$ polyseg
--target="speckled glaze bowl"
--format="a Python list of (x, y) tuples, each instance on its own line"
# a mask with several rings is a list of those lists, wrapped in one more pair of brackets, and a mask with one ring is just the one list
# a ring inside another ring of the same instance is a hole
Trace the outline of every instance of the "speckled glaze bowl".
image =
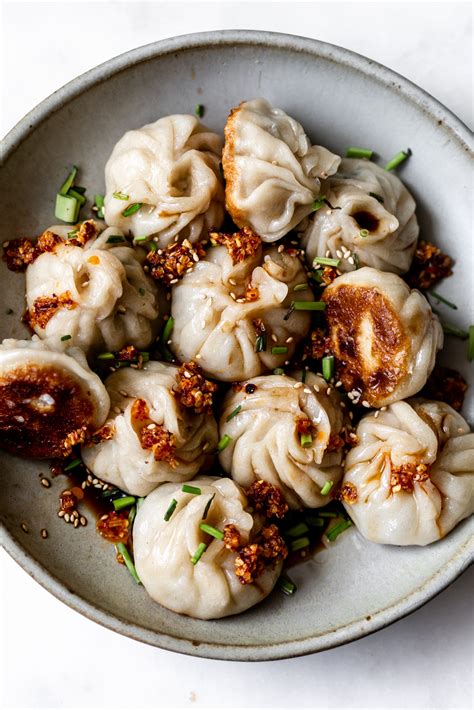
[[(370, 146), (384, 159), (409, 146), (414, 156), (398, 171), (416, 197), (422, 233), (446, 249), (457, 261), (455, 276), (443, 284), (442, 292), (459, 305), (459, 311), (447, 313), (449, 320), (463, 327), (473, 322), (471, 289), (473, 266), (469, 204), (470, 169), (469, 131), (456, 117), (426, 93), (393, 72), (359, 55), (315, 40), (264, 32), (224, 31), (178, 37), (143, 47), (111, 60), (64, 86), (25, 117), (4, 140), (0, 192), (2, 199), (1, 240), (37, 234), (53, 222), (54, 196), (70, 164), (78, 164), (89, 195), (103, 191), (103, 169), (114, 144), (125, 131), (171, 113), (193, 113), (196, 103), (205, 105), (205, 124), (221, 132), (229, 109), (247, 97), (264, 96), (300, 121), (314, 141), (342, 154), (348, 145)], [(299, 589), (292, 599), (275, 592), (268, 600), (243, 615), (216, 621), (198, 621), (172, 613), (152, 602), (115, 561), (112, 547), (96, 535), (93, 524), (75, 530), (57, 518), (57, 495), (65, 487), (61, 476), (48, 489), (40, 485), (40, 473), (48, 474), (47, 462), (26, 461), (1, 453), (1, 513), (4, 547), (30, 575), (67, 605), (117, 632), (163, 648), (204, 657), (238, 660), (271, 660), (319, 651), (360, 638), (412, 612), (452, 582), (467, 566), (473, 551), (472, 521), (464, 521), (446, 539), (425, 548), (395, 548), (366, 543), (353, 528), (339, 538), (334, 545), (290, 572)], [(25, 337), (19, 318), (23, 309), (24, 277), (10, 273), (2, 263), (0, 337)], [(449, 341), (442, 357), (469, 377), (464, 343)], [(473, 405), (463, 413), (473, 422)], [(42, 527), (50, 532), (47, 540), (40, 537)], [(92, 513), (84, 511), (92, 524)]]

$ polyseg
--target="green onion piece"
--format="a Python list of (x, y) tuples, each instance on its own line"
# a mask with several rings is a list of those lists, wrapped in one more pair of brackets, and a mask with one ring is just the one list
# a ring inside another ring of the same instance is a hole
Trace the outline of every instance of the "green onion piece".
[(297, 588), (296, 584), (286, 575), (282, 575), (277, 579), (277, 584), (281, 591), (285, 594), (291, 596), (296, 592)]
[(97, 355), (97, 359), (100, 360), (111, 360), (115, 359), (115, 357), (114, 353), (110, 352), (104, 352)]
[(255, 352), (257, 353), (266, 351), (267, 347), (267, 336), (266, 332), (264, 332), (256, 338), (255, 348)]
[[(134, 214), (140, 210), (142, 206), (142, 203), (134, 203), (130, 205), (122, 212), (122, 216), (126, 217), (130, 216)], [(138, 237), (134, 240), (137, 241)]]
[(193, 486), (185, 484), (182, 487), (182, 492), (183, 492), (195, 495), (201, 495), (201, 489), (198, 487)]
[(156, 242), (152, 241), (149, 244), (149, 250), (153, 252), (155, 252), (158, 250), (158, 246), (157, 246)]
[(101, 219), (105, 218), (104, 217), (104, 196), (95, 193), (94, 198), (94, 207), (96, 208), (97, 216)]
[(309, 546), (310, 545), (310, 541), (308, 537), (302, 537), (295, 540), (291, 541), (290, 545), (290, 549), (294, 552)]
[(340, 266), (341, 262), (341, 259), (336, 259), (324, 257), (316, 257), (313, 261), (313, 267), (316, 265), (331, 266), (336, 268)]
[(309, 278), (316, 282), (320, 287), (323, 284), (322, 271), (317, 269), (310, 274), (309, 273)]
[(66, 235), (68, 239), (72, 239), (73, 238), (77, 235), (79, 230), (77, 228), (67, 233), (67, 235)]
[(162, 331), (161, 340), (162, 343), (167, 344), (174, 326), (174, 318), (171, 316), (169, 316)]
[(167, 522), (169, 521), (171, 517), (177, 506), (178, 502), (177, 500), (173, 498), (164, 516), (164, 520)]
[(325, 195), (321, 195), (318, 199), (313, 202), (312, 207), (312, 211), (316, 211), (320, 209), (325, 203), (325, 199), (326, 199)]
[(83, 195), (86, 193), (87, 189), (84, 187), (75, 185), (74, 188), (74, 190), (82, 195)]
[(334, 374), (334, 355), (329, 355), (322, 358), (322, 372), (324, 379), (328, 382), (333, 378)]
[(138, 292), (139, 290), (139, 294), (143, 297), (144, 295), (145, 297), (146, 291), (143, 287), (139, 287)]
[(100, 494), (101, 499), (102, 498), (108, 498), (119, 497), (122, 495), (122, 491), (115, 487), (111, 489), (102, 490)]
[(469, 333), (468, 338), (469, 336), (468, 351), (468, 360), (471, 361), (474, 359), (474, 325), (470, 325), (472, 326), (469, 326)]
[(443, 323), (442, 326), (444, 333), (457, 337), (463, 340), (467, 339), (469, 337), (469, 333), (463, 330), (449, 324)]
[(357, 147), (349, 147), (346, 152), (346, 158), (365, 158), (369, 160), (373, 157), (373, 150)]
[(142, 359), (143, 362), (148, 362), (150, 359), (150, 353), (146, 351), (140, 351), (140, 355)]
[(284, 354), (288, 353), (288, 347), (286, 346), (273, 346), (271, 349), (271, 353), (275, 355)]
[(365, 229), (361, 229), (359, 233), (360, 237), (364, 238), (368, 237), (370, 233), (369, 230)]
[(241, 411), (242, 405), (239, 405), (227, 416), (226, 421), (227, 422), (228, 422), (232, 419)]
[(70, 188), (67, 194), (67, 195), (72, 197), (76, 199), (81, 207), (86, 203), (86, 199), (83, 194), (79, 193), (76, 189)]
[(321, 301), (294, 301), (292, 305), (293, 305), (295, 310), (306, 311), (321, 311), (325, 310), (326, 306), (325, 302)]
[(410, 157), (412, 153), (411, 149), (408, 148), (406, 151), (401, 151), (394, 156), (385, 166), (384, 168), (386, 171), (390, 171), (396, 168), (408, 158)]
[(208, 534), (217, 539), (222, 540), (224, 539), (224, 533), (216, 528), (205, 523), (201, 523), (199, 527), (204, 532)]
[(373, 197), (375, 199), (380, 203), (383, 204), (384, 202), (384, 198), (380, 195), (376, 194), (378, 193), (369, 192), (369, 196)]
[(141, 581), (137, 574), (135, 566), (131, 557), (124, 543), (119, 543), (114, 547), (116, 547), (116, 551), (122, 555), (126, 566), (131, 575), (137, 584), (141, 584)]
[(293, 301), (290, 305), (290, 306), (283, 319), (285, 321), (287, 321), (295, 309)]
[(449, 301), (445, 298), (436, 292), (434, 291), (430, 291), (432, 292), (428, 292), (439, 302), (441, 302), (448, 306), (453, 310), (457, 310), (458, 306), (453, 303)]
[(142, 505), (145, 500), (145, 497), (139, 497), (137, 500), (137, 506), (138, 508)]
[(307, 372), (307, 370), (305, 369), (302, 370), (301, 378), (301, 382), (304, 383), (306, 382)]
[(308, 515), (305, 518), (308, 524), (313, 527), (323, 527), (325, 524), (325, 522), (321, 517)]
[(309, 528), (307, 524), (303, 522), (301, 522), (286, 531), (286, 535), (290, 537), (297, 538), (303, 536), (308, 532), (309, 532)]
[(280, 368), (276, 368), (273, 370), (273, 374), (278, 375), (284, 375), (284, 369)]
[(195, 109), (195, 114), (198, 118), (202, 118), (205, 110), (203, 105), (201, 104), (196, 104)]
[(333, 487), (334, 483), (333, 481), (327, 481), (321, 489), (321, 495), (323, 496), (327, 496), (330, 492)]
[[(133, 238), (134, 243), (140, 243), (146, 241), (150, 238), (150, 235), (144, 235), (140, 236), (137, 236)], [(137, 211), (136, 209), (135, 211)]]
[(135, 504), (136, 500), (134, 496), (127, 496), (122, 498), (118, 498), (113, 501), (113, 506), (115, 511), (119, 511), (132, 505)]
[(221, 452), (222, 451), (227, 447), (232, 439), (229, 435), (225, 434), (219, 441), (217, 445), (217, 451)]
[(320, 518), (336, 518), (338, 517), (338, 513), (333, 511), (320, 511), (319, 510), (318, 515)]
[(196, 551), (191, 559), (191, 561), (193, 565), (197, 564), (203, 554), (207, 548), (207, 545), (204, 543), (200, 543)]
[(294, 292), (304, 291), (308, 289), (308, 287), (309, 287), (307, 283), (302, 283), (295, 285), (295, 287), (293, 289)]
[(78, 167), (74, 165), (66, 180), (62, 185), (59, 191), (59, 195), (65, 196), (73, 185), (78, 171)]
[(300, 442), (302, 447), (307, 448), (312, 446), (312, 435), (308, 433), (309, 434), (301, 434), (300, 437)]
[(71, 339), (72, 336), (70, 334), (66, 334), (68, 335), (65, 335), (61, 337), (61, 341), (63, 341), (63, 342), (68, 340)]
[(206, 520), (207, 518), (208, 513), (216, 494), (214, 493), (207, 502), (203, 512), (202, 520)]
[(131, 529), (133, 525), (134, 520), (136, 516), (137, 509), (136, 505), (133, 505), (130, 510), (128, 518), (129, 528)]
[(76, 468), (82, 464), (82, 460), (78, 458), (68, 464), (64, 467), (64, 471), (68, 471)]
[(124, 237), (119, 235), (112, 235), (107, 238), (106, 243), (121, 243), (126, 241)]
[(55, 217), (65, 222), (74, 223), (77, 221), (79, 213), (80, 205), (76, 198), (68, 195), (63, 195), (58, 193), (56, 197), (55, 212)]
[(352, 526), (352, 522), (349, 520), (344, 520), (329, 530), (326, 534), (329, 541), (333, 541), (343, 532), (347, 529)]
[(360, 267), (360, 260), (358, 255), (354, 252), (352, 255), (352, 257), (354, 261), (355, 270), (358, 270)]
[(126, 201), (130, 199), (130, 196), (127, 194), (120, 192), (114, 192), (113, 195), (114, 198), (117, 199), (121, 200)]

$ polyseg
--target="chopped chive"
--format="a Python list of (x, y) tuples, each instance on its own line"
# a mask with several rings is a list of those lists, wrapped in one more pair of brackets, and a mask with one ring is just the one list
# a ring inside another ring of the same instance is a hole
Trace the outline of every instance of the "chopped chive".
[(201, 523), (199, 527), (204, 532), (208, 534), (217, 539), (222, 540), (224, 539), (224, 533), (216, 528), (205, 523)]
[(306, 311), (321, 311), (326, 309), (326, 303), (322, 301), (294, 301), (292, 305), (293, 305), (295, 310)]
[(365, 158), (369, 160), (373, 157), (373, 150), (357, 147), (349, 147), (346, 152), (346, 158)]
[(310, 541), (308, 537), (302, 537), (295, 540), (291, 541), (290, 545), (290, 549), (294, 552), (309, 546), (310, 545)]
[(273, 370), (273, 374), (278, 375), (284, 375), (284, 369), (280, 368), (276, 368)]
[(271, 349), (271, 353), (275, 355), (284, 354), (288, 353), (288, 347), (286, 346), (273, 346)]
[[(133, 239), (134, 243), (139, 243), (147, 241), (150, 237), (149, 235), (144, 235), (140, 236), (135, 236)], [(135, 211), (137, 211), (136, 209)]]
[(301, 378), (301, 382), (304, 383), (306, 382), (307, 372), (307, 370), (305, 369), (302, 370)]
[(312, 210), (313, 212), (319, 210), (325, 203), (325, 199), (326, 199), (325, 195), (322, 195), (316, 200), (312, 203)]
[(277, 579), (277, 584), (280, 589), (284, 594), (288, 595), (292, 595), (296, 592), (297, 588), (296, 584), (286, 575), (282, 575)]
[(74, 165), (66, 180), (62, 185), (59, 190), (59, 195), (66, 196), (68, 192), (73, 185), (78, 171), (78, 167)]
[(376, 194), (378, 193), (369, 192), (369, 196), (373, 197), (375, 199), (380, 203), (383, 204), (384, 202), (384, 198), (380, 195)]
[(474, 325), (470, 325), (469, 328), (468, 335), (469, 339), (468, 348), (468, 360), (471, 361), (474, 359)]
[(448, 306), (453, 310), (457, 310), (458, 306), (453, 303), (449, 301), (445, 298), (436, 292), (434, 291), (430, 291), (432, 292), (428, 292), (439, 302), (441, 302)]
[(127, 194), (120, 192), (114, 192), (113, 195), (114, 198), (117, 199), (121, 200), (126, 201), (130, 199), (130, 196)]
[(327, 496), (330, 492), (333, 487), (334, 483), (333, 481), (327, 481), (321, 489), (321, 495), (323, 496)]
[(334, 375), (334, 355), (329, 355), (322, 358), (322, 373), (324, 378), (328, 383)]
[(295, 285), (295, 287), (293, 289), (294, 292), (304, 291), (308, 289), (308, 287), (309, 287), (307, 283), (302, 283)]
[(171, 315), (167, 320), (163, 329), (161, 337), (161, 341), (163, 344), (167, 344), (174, 326), (174, 319)]
[(354, 261), (355, 270), (358, 270), (360, 267), (360, 260), (358, 254), (354, 252), (352, 255), (352, 257)]
[(193, 486), (185, 484), (182, 487), (182, 492), (183, 492), (195, 495), (201, 495), (201, 489), (198, 487)]
[(457, 337), (463, 340), (467, 339), (469, 337), (469, 333), (463, 330), (449, 324), (443, 323), (442, 326), (444, 333)]
[(316, 257), (313, 261), (313, 267), (316, 265), (330, 266), (335, 267), (339, 267), (341, 263), (341, 259), (337, 259), (324, 257)]
[(129, 528), (131, 529), (133, 525), (136, 515), (137, 509), (136, 505), (133, 505), (130, 510), (128, 518)]
[(76, 199), (81, 207), (86, 203), (86, 199), (83, 194), (72, 188), (68, 190), (67, 195)]
[(329, 541), (333, 541), (343, 532), (347, 529), (352, 526), (352, 521), (348, 520), (344, 520), (329, 530), (326, 534)]
[(338, 513), (333, 511), (321, 511), (317, 513), (320, 518), (336, 518), (338, 517)]
[(138, 498), (137, 499), (137, 506), (138, 508), (142, 505), (145, 500), (145, 497), (140, 497)]
[(158, 246), (157, 246), (156, 242), (152, 241), (149, 244), (149, 250), (153, 252), (155, 252), (158, 250)]
[(202, 520), (206, 520), (211, 506), (216, 494), (214, 493), (211, 497), (207, 502), (203, 512)]
[(307, 515), (305, 518), (308, 524), (313, 527), (322, 527), (326, 524), (324, 520), (320, 517), (319, 516), (315, 516)]
[(361, 229), (359, 233), (360, 237), (364, 238), (368, 237), (370, 233), (369, 230), (365, 229)]
[(239, 405), (227, 416), (226, 421), (227, 422), (228, 422), (232, 419), (241, 411), (242, 405)]
[(200, 559), (207, 548), (207, 545), (204, 543), (200, 543), (196, 551), (191, 559), (192, 564), (195, 565)]
[(385, 166), (384, 168), (386, 171), (390, 171), (396, 168), (408, 158), (412, 155), (412, 151), (409, 148), (405, 151), (401, 151), (394, 156)]
[(132, 505), (135, 504), (136, 500), (135, 496), (127, 496), (122, 498), (118, 498), (113, 501), (113, 506), (115, 511), (119, 511)]
[(317, 269), (310, 274), (309, 273), (309, 278), (316, 282), (320, 287), (323, 283), (322, 271)]
[(98, 217), (101, 219), (105, 218), (104, 217), (104, 196), (103, 196), (99, 194), (95, 194), (94, 197), (94, 207)]
[(139, 287), (138, 292), (139, 290), (139, 294), (143, 297), (144, 295), (145, 297), (146, 291), (143, 287)]
[(256, 339), (255, 348), (255, 352), (257, 353), (266, 351), (267, 347), (267, 336), (266, 332), (261, 333)]
[(195, 107), (195, 114), (198, 118), (202, 118), (204, 114), (205, 109), (203, 105), (198, 103)]
[(125, 241), (126, 241), (124, 237), (119, 235), (112, 235), (107, 238), (106, 243), (121, 243)]
[(115, 359), (115, 357), (114, 353), (110, 352), (104, 352), (97, 355), (97, 359), (100, 360), (111, 360)]
[(126, 217), (130, 216), (134, 214), (140, 210), (142, 206), (142, 203), (134, 203), (130, 205), (122, 212), (122, 216)]
[(115, 546), (117, 552), (122, 555), (126, 566), (131, 575), (137, 584), (141, 584), (141, 581), (137, 574), (135, 566), (129, 552), (124, 543), (119, 543)]
[(122, 491), (115, 487), (110, 490), (111, 489), (102, 490), (100, 496), (102, 498), (108, 498), (119, 497), (122, 495)]
[(55, 217), (65, 222), (74, 223), (77, 221), (79, 213), (80, 205), (76, 198), (68, 195), (63, 195), (58, 193), (56, 196), (55, 213)]
[(79, 457), (68, 464), (64, 467), (64, 471), (68, 471), (73, 469), (76, 468), (82, 464), (82, 461)]
[(164, 520), (167, 522), (169, 521), (177, 506), (178, 502), (177, 500), (173, 498), (164, 516)]
[(82, 195), (84, 195), (85, 194), (87, 190), (85, 187), (81, 186), (74, 185), (74, 190)]
[(308, 532), (309, 532), (309, 528), (307, 524), (303, 522), (300, 522), (292, 527), (286, 531), (286, 536), (297, 538), (303, 536)]
[(217, 445), (217, 451), (221, 452), (222, 451), (227, 447), (232, 439), (229, 435), (225, 434), (219, 441)]
[(63, 341), (63, 342), (68, 340), (71, 339), (72, 336), (70, 334), (66, 334), (68, 335), (65, 335), (61, 337), (61, 341)]
[(79, 230), (77, 228), (67, 233), (66, 237), (68, 238), (66, 239), (71, 239), (75, 237), (78, 233)]
[(313, 438), (312, 440), (312, 436), (309, 432), (308, 434), (301, 434), (300, 437), (300, 442), (302, 447), (307, 448), (312, 446)]
[(294, 303), (292, 302), (283, 319), (285, 321), (287, 321), (288, 320), (295, 309), (294, 307)]

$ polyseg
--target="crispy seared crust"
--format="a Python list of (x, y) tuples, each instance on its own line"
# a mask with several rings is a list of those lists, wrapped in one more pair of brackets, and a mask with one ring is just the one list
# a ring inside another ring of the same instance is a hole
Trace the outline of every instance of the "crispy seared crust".
[(54, 368), (31, 365), (27, 367), (20, 367), (0, 379), (0, 446), (13, 453), (32, 458), (61, 458), (70, 454), (72, 444), (81, 442), (91, 427), (94, 413), (92, 403), (77, 382), (66, 373)]
[(249, 225), (248, 221), (245, 217), (245, 213), (240, 210), (235, 203), (233, 197), (234, 192), (237, 191), (238, 179), (238, 172), (235, 166), (235, 137), (236, 131), (235, 122), (244, 102), (243, 102), (231, 110), (224, 129), (225, 141), (222, 156), (222, 163), (225, 181), (226, 181), (225, 194), (226, 209), (231, 216), (235, 224), (241, 228)]
[[(347, 391), (357, 390), (362, 393), (362, 399), (372, 404), (387, 397), (404, 377), (407, 370), (409, 354), (409, 342), (399, 319), (391, 305), (375, 287), (344, 285), (326, 289), (322, 297), (327, 305), (326, 311), (331, 349), (338, 360), (338, 376)], [(363, 329), (369, 327), (376, 336), (370, 338), (371, 353), (362, 352), (361, 347)]]

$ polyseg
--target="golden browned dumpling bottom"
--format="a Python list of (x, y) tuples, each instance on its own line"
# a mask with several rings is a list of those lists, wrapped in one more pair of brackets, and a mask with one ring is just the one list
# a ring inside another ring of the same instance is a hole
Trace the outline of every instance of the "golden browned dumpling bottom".
[(93, 403), (76, 380), (58, 368), (34, 366), (19, 367), (0, 379), (0, 446), (14, 454), (36, 458), (63, 457), (69, 454), (73, 445), (80, 442), (92, 425), (93, 417)]

